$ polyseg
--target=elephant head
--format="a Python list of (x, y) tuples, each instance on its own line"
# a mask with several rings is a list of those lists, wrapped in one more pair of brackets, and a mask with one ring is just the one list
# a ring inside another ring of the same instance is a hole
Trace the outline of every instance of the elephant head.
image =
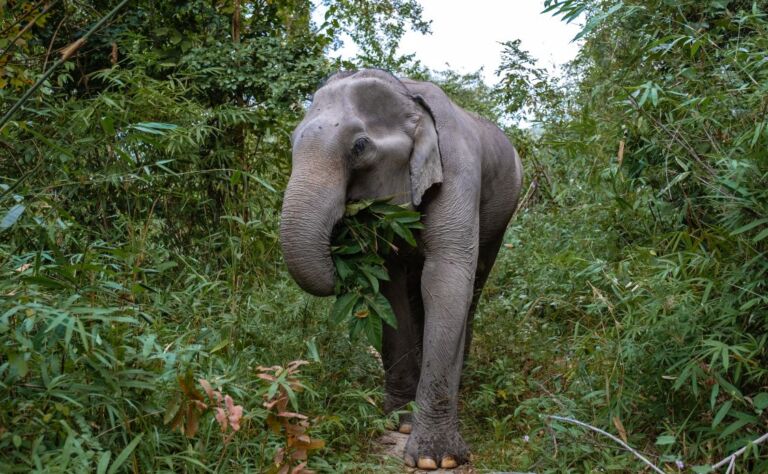
[(388, 73), (378, 70), (365, 70), (357, 72), (343, 72), (332, 76), (315, 94), (306, 115), (292, 134), (292, 173), (284, 196), (280, 232), (282, 249), (289, 272), (303, 289), (316, 296), (328, 296), (334, 292), (335, 272), (330, 253), (330, 242), (334, 226), (342, 218), (346, 202), (353, 200), (390, 197), (399, 204), (419, 205), (425, 192), (434, 184), (442, 182), (442, 166), (435, 123), (428, 106), (420, 96), (412, 94), (402, 82)]

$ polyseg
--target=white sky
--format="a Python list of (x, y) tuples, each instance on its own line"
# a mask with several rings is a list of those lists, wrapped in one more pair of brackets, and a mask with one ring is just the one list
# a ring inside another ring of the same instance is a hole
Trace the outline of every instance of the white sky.
[[(416, 57), (431, 69), (442, 70), (447, 68), (446, 63), (453, 70), (464, 73), (473, 72), (484, 66), (485, 81), (490, 84), (497, 82), (495, 72), (499, 64), (502, 48), (499, 42), (521, 38), (521, 46), (539, 60), (539, 65), (553, 69), (554, 65), (562, 64), (574, 58), (579, 46), (571, 41), (581, 29), (575, 23), (567, 24), (548, 14), (542, 14), (544, 0), (420, 0), (423, 10), (423, 19), (432, 20), (430, 35), (408, 32), (401, 42), (401, 53), (416, 53)], [(356, 48), (348, 40), (342, 49), (334, 54), (346, 57), (354, 56)]]

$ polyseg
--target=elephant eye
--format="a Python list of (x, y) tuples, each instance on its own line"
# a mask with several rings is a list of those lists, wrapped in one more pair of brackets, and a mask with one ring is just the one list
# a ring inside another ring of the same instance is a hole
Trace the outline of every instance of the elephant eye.
[(352, 150), (352, 154), (355, 156), (360, 156), (365, 150), (368, 145), (369, 140), (363, 137), (357, 139), (354, 143)]

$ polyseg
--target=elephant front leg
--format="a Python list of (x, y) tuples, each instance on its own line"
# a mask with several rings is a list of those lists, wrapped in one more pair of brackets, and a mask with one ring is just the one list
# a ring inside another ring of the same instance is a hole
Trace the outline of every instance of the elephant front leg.
[[(403, 408), (408, 404), (414, 401), (420, 376), (420, 368), (422, 353), (423, 311), (420, 294), (420, 265), (410, 265), (402, 259), (394, 259), (387, 264), (391, 280), (382, 286), (382, 293), (390, 301), (398, 323), (397, 329), (384, 324), (382, 356), (385, 373), (385, 391), (384, 410), (388, 414)], [(412, 431), (412, 414), (400, 414), (398, 431), (408, 434)]]
[(422, 295), (425, 312), (422, 369), (416, 396), (416, 409), (413, 430), (405, 448), (405, 462), (410, 466), (417, 466), (422, 469), (452, 468), (469, 460), (469, 449), (459, 433), (457, 408), (459, 384), (463, 362), (467, 317), (472, 298), (475, 258), (465, 255), (453, 259), (442, 257), (438, 260), (427, 258), (422, 275)]

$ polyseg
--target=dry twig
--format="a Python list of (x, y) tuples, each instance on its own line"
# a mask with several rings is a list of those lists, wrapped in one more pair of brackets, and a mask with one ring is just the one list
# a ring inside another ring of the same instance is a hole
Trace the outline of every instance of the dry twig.
[(768, 440), (768, 433), (766, 433), (730, 455), (717, 463), (711, 466), (713, 470), (715, 470), (727, 464), (729, 465), (726, 471), (726, 474), (734, 472), (735, 466), (735, 462), (736, 458), (744, 453), (750, 445), (757, 445), (762, 443)]
[(636, 450), (617, 437), (605, 431), (575, 419), (553, 415), (548, 415), (548, 418), (570, 423), (589, 429), (609, 438), (619, 444), (630, 452), (659, 474), (665, 474), (663, 470), (662, 470), (652, 463)]

